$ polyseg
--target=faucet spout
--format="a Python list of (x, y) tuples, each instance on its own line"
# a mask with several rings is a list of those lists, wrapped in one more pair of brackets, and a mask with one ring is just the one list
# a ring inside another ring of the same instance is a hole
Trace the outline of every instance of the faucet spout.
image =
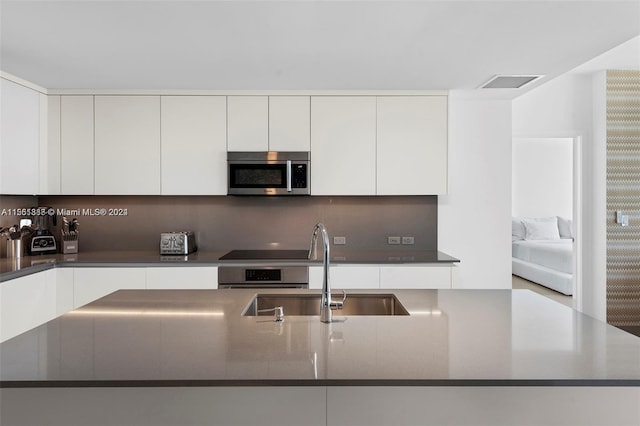
[(328, 233), (324, 224), (318, 222), (314, 228), (311, 240), (308, 256), (309, 259), (317, 259), (317, 244), (318, 234), (322, 235), (323, 246), (324, 250), (323, 257), (323, 281), (321, 301), (320, 312), (320, 321), (326, 323), (331, 323), (333, 320), (332, 310), (338, 309), (342, 309), (347, 294), (344, 291), (342, 301), (332, 301), (331, 290), (329, 277), (330, 255), (330, 246)]

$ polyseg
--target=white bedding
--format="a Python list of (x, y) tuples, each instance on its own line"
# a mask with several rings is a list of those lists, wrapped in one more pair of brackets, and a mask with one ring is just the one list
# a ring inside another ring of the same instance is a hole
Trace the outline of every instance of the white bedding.
[(555, 240), (520, 240), (512, 242), (512, 273), (567, 295), (571, 295), (573, 291), (573, 260), (572, 251), (573, 241), (569, 239), (557, 239)]
[(556, 239), (554, 240), (521, 240), (512, 242), (512, 257), (565, 273), (573, 274), (573, 262), (572, 249), (573, 241), (570, 239)]

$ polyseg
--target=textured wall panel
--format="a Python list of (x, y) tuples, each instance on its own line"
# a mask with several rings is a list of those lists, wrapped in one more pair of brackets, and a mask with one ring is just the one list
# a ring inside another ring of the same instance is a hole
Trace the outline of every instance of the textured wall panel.
[[(613, 325), (624, 326), (640, 326), (640, 70), (626, 71), (611, 70), (607, 72), (607, 256), (607, 321)], [(629, 227), (623, 227), (615, 222), (615, 213), (618, 209), (629, 215)]]

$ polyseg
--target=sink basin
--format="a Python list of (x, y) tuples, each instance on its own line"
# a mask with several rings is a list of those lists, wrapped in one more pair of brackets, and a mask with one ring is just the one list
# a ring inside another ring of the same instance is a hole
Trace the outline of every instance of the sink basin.
[[(320, 315), (320, 294), (257, 294), (250, 302), (243, 312), (242, 316), (273, 316), (274, 312), (257, 312), (261, 310), (282, 306), (285, 316), (290, 315), (309, 316)], [(335, 315), (341, 316), (362, 315), (389, 316), (402, 315), (406, 316), (410, 314), (393, 294), (347, 294), (343, 309), (334, 311)], [(334, 297), (342, 297), (337, 292)]]

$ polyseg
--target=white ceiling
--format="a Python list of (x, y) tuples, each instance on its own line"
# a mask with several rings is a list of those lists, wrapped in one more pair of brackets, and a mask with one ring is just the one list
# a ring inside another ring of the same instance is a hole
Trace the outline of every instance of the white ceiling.
[(356, 90), (474, 89), (496, 74), (545, 74), (548, 78), (559, 75), (640, 34), (640, 0), (554, 1), (456, 1), (151, 1), (62, 1), (0, 0), (1, 70), (50, 89), (192, 89), (259, 90), (317, 89)]

